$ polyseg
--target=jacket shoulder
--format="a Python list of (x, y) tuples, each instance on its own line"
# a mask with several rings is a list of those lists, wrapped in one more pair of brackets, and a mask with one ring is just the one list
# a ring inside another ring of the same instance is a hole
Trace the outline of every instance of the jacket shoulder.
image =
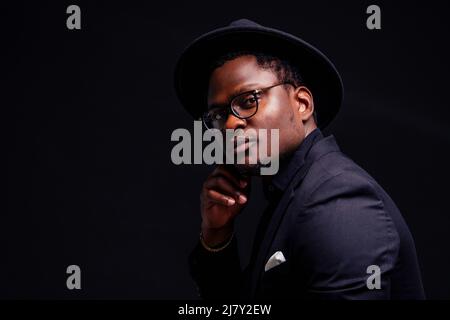
[(379, 194), (379, 186), (375, 180), (363, 169), (341, 151), (334, 152), (331, 152), (317, 158), (313, 163), (306, 174), (301, 184), (300, 192), (304, 194), (304, 198), (309, 198), (315, 195), (319, 189), (323, 192), (327, 189), (335, 189), (337, 188), (343, 191), (347, 190), (364, 188), (369, 190), (375, 194)]

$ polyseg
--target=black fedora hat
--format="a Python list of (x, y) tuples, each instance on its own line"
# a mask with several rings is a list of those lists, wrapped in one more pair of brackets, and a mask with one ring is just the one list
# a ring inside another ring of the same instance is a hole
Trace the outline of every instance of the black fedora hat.
[(289, 60), (298, 68), (306, 86), (311, 90), (314, 98), (319, 128), (324, 128), (330, 123), (339, 111), (343, 97), (343, 86), (341, 78), (333, 63), (321, 52), (312, 45), (293, 35), (276, 29), (265, 27), (247, 19), (240, 19), (225, 27), (216, 29), (199, 37), (189, 44), (180, 57), (175, 68), (175, 90), (180, 101), (187, 111), (195, 118), (200, 118), (207, 106), (207, 91), (210, 73), (210, 64), (218, 57), (227, 52), (238, 50), (248, 50), (266, 52)]

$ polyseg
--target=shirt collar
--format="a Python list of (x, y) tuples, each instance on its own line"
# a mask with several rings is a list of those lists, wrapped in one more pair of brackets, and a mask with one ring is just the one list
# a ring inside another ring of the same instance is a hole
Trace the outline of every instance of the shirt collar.
[(278, 172), (272, 179), (270, 184), (264, 186), (264, 193), (267, 199), (272, 200), (279, 197), (287, 187), (292, 179), (298, 171), (304, 164), (307, 155), (312, 146), (319, 140), (323, 138), (323, 136), (319, 128), (316, 128), (307, 136), (293, 154), (286, 159), (280, 162), (280, 167)]

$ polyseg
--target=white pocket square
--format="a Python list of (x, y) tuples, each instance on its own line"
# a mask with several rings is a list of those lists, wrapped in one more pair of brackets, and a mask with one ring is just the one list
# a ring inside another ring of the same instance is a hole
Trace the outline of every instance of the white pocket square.
[(270, 257), (266, 264), (264, 269), (265, 271), (265, 272), (273, 268), (274, 267), (279, 265), (286, 261), (286, 260), (282, 252), (281, 251), (277, 251)]

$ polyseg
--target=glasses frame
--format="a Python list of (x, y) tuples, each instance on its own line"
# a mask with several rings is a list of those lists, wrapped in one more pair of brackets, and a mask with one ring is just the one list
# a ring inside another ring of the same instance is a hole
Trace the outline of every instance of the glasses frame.
[[(273, 88), (282, 85), (292, 85), (295, 89), (295, 85), (291, 82), (282, 82), (263, 88), (255, 89), (240, 93), (231, 98), (226, 108), (227, 116), (231, 114), (240, 119), (248, 119), (254, 116), (257, 112), (259, 108), (259, 100), (257, 96), (259, 94), (264, 93)], [(253, 95), (253, 96), (256, 101), (256, 107), (254, 112), (249, 116), (241, 116), (234, 110), (233, 106), (233, 102), (240, 97), (244, 95), (249, 95), (249, 94)], [(207, 129), (218, 129), (216, 128), (210, 128), (206, 123), (206, 118), (209, 111), (205, 111), (202, 116), (202, 121), (204, 125)]]

